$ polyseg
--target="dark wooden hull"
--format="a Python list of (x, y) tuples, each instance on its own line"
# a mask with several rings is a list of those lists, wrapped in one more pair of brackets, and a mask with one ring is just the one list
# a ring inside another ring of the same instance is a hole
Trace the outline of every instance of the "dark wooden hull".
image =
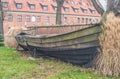
[(101, 29), (100, 25), (94, 25), (96, 26), (92, 26), (87, 28), (72, 32), (60, 35), (50, 36), (46, 37), (42, 37), (26, 35), (18, 35), (17, 34), (16, 39), (21, 47), (25, 50), (33, 51), (32, 52), (32, 56), (37, 56), (38, 53), (41, 53), (45, 55), (57, 58), (67, 62), (79, 65), (83, 66), (82, 65), (92, 66), (91, 65), (93, 64), (91, 64), (96, 57), (99, 53), (97, 50), (98, 47), (99, 49), (99, 42), (98, 37), (101, 31)]

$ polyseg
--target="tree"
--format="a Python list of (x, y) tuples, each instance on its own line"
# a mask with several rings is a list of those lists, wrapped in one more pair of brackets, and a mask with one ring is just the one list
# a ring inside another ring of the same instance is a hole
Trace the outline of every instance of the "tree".
[(62, 24), (61, 17), (61, 11), (62, 13), (61, 9), (65, 0), (56, 0), (57, 4), (57, 8), (56, 19), (56, 23), (57, 25), (61, 25)]
[(105, 13), (114, 12), (117, 16), (120, 12), (120, 0), (107, 0), (107, 11), (105, 12), (102, 8), (97, 2), (97, 0), (92, 0), (92, 2), (98, 12), (102, 15), (103, 15), (104, 11)]
[(107, 0), (107, 13), (109, 13), (111, 11), (115, 13), (117, 16), (120, 12), (120, 0)]
[(0, 34), (3, 34), (3, 13), (2, 8), (2, 4), (1, 0), (0, 1)]

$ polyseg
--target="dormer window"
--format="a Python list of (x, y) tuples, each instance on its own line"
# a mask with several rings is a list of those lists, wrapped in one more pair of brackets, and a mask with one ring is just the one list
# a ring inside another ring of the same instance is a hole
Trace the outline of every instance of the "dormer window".
[(92, 14), (95, 14), (96, 11), (95, 10), (90, 8), (91, 9), (89, 9)]
[(87, 14), (85, 13), (87, 13), (87, 9), (85, 9), (81, 8), (83, 13)]
[(55, 12), (56, 10), (57, 12), (57, 6), (52, 5), (52, 6)]
[(57, 11), (57, 7), (54, 6), (54, 10)]
[(92, 10), (91, 13), (94, 14), (95, 14), (95, 10)]
[(47, 11), (48, 10), (48, 6), (44, 5), (42, 6), (43, 10)]
[(64, 7), (64, 11), (67, 12), (69, 12), (69, 8), (68, 7)]
[(78, 9), (76, 8), (74, 8), (74, 12), (77, 13), (78, 13)]
[(95, 10), (92, 10), (92, 14), (95, 14)]
[(3, 2), (2, 5), (4, 8), (8, 8), (8, 2)]
[(16, 7), (19, 9), (22, 9), (22, 3), (16, 3)]
[(35, 8), (35, 4), (29, 4), (30, 9), (34, 10)]
[(87, 13), (87, 10), (85, 9), (84, 8), (83, 13)]

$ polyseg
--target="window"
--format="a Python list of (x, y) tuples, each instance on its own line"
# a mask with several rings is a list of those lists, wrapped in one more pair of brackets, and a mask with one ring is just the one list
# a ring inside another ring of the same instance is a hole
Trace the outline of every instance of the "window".
[(37, 22), (40, 22), (41, 21), (41, 17), (39, 16), (37, 16), (36, 19)]
[(30, 9), (34, 10), (35, 8), (35, 4), (29, 4)]
[(82, 18), (82, 23), (84, 23), (84, 18)]
[(94, 14), (95, 14), (95, 10), (92, 10), (91, 13)]
[(13, 16), (12, 15), (8, 15), (8, 20), (9, 22), (13, 21)]
[(8, 7), (8, 2), (3, 2), (2, 5), (5, 9), (6, 8)]
[(87, 13), (87, 10), (85, 9), (84, 8), (83, 13)]
[(88, 24), (88, 20), (89, 21), (87, 17), (86, 19), (86, 24)]
[(43, 6), (43, 8), (42, 6), (43, 10), (48, 10), (48, 6)]
[(28, 14), (26, 17), (26, 22), (30, 22), (30, 16)]
[(64, 17), (64, 22), (67, 22), (67, 17)]
[(18, 22), (22, 22), (22, 17), (23, 16), (19, 15), (17, 17)]
[(49, 23), (50, 21), (50, 17), (47, 16), (45, 20), (46, 23)]
[(90, 24), (92, 21), (91, 17), (89, 20)]
[(55, 12), (56, 10), (57, 12), (57, 6), (52, 6)]
[(54, 6), (54, 10), (57, 11), (57, 7)]
[(77, 13), (78, 13), (78, 9), (76, 8), (74, 8), (74, 12)]
[(81, 8), (83, 13), (87, 14), (85, 13), (87, 13), (87, 9), (85, 9)]
[(67, 12), (69, 12), (69, 8), (65, 7), (64, 6), (64, 11)]
[(16, 7), (19, 9), (22, 9), (22, 3), (16, 3)]
[(34, 16), (32, 16), (32, 22), (35, 22), (36, 21), (36, 17)]

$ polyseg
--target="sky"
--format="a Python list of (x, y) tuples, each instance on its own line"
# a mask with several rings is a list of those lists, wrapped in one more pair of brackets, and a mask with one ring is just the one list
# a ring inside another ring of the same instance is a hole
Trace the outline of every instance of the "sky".
[(107, 2), (107, 0), (99, 0), (104, 9), (105, 10), (106, 10)]

